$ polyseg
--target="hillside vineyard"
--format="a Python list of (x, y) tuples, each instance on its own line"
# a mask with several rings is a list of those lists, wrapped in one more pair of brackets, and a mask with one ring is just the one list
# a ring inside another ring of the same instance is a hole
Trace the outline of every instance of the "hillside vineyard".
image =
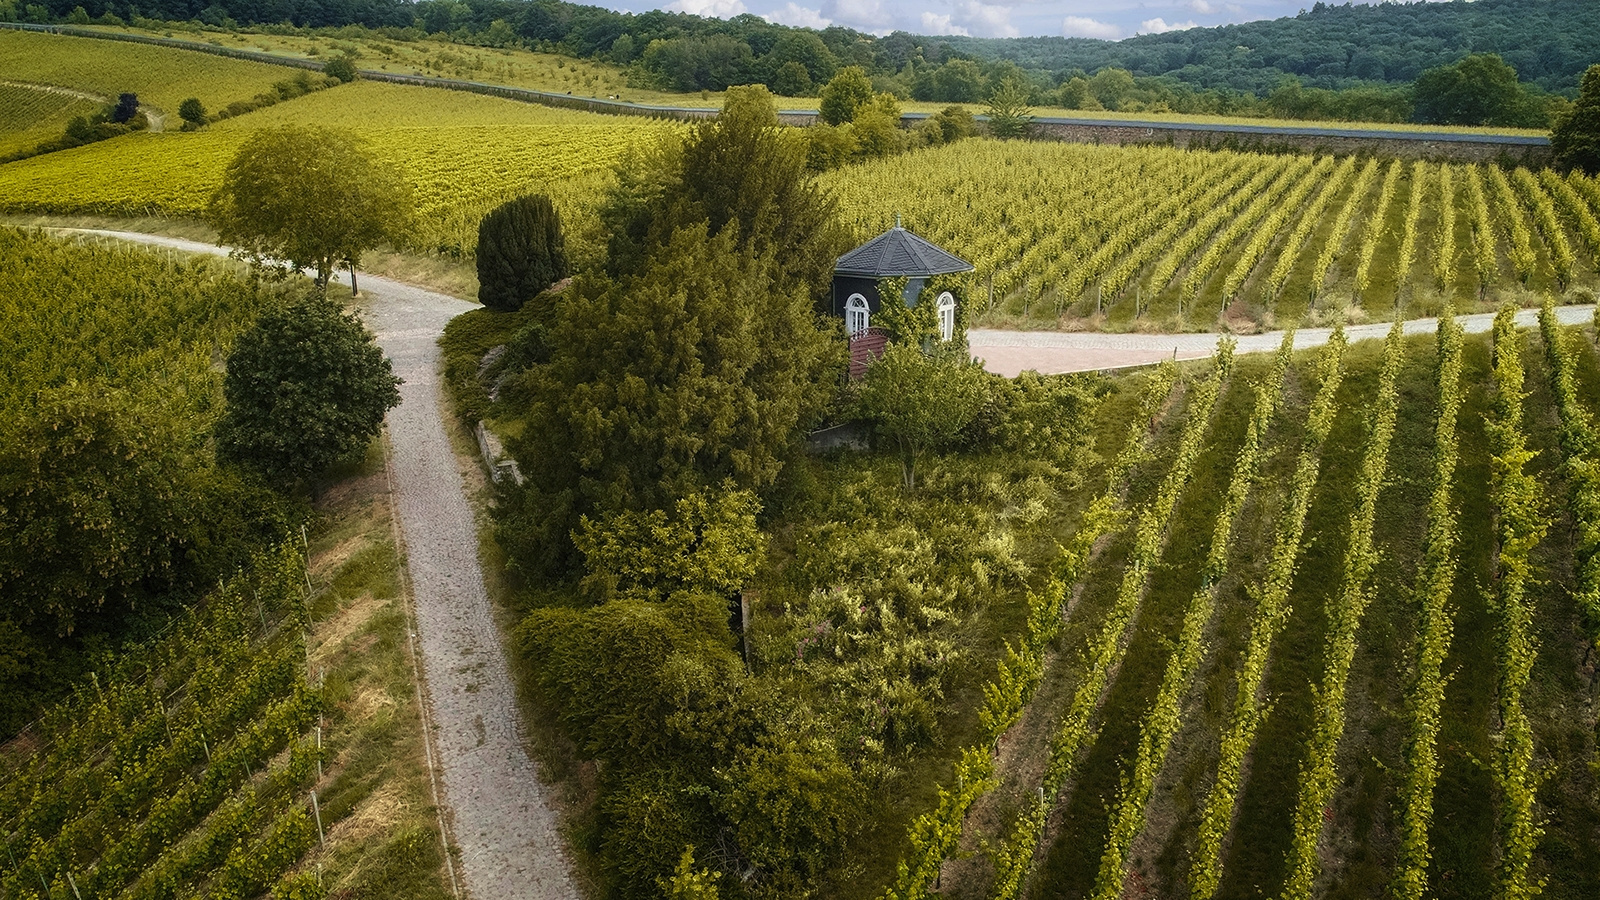
[[(937, 806), (912, 825), (907, 863), (886, 897), (922, 897), (943, 863), (947, 897), (1123, 896), (1133, 883), (1156, 896), (1208, 898), (1249, 895), (1311, 897), (1333, 886), (1352, 895), (1586, 897), (1597, 887), (1597, 855), (1593, 720), (1567, 711), (1587, 707), (1597, 624), (1595, 438), (1586, 400), (1600, 384), (1600, 358), (1586, 330), (1561, 327), (1547, 303), (1540, 331), (1519, 331), (1507, 306), (1489, 335), (1466, 337), (1448, 314), (1435, 334), (1346, 346), (1340, 334), (1323, 350), (1232, 360), (1149, 380), (1135, 404), (1122, 449), (1097, 480), (1106, 493), (1088, 509), (1056, 568), (1064, 576), (1038, 602), (1066, 609), (1066, 624), (1041, 631), (1035, 617), (985, 696), (991, 736), (968, 750)], [(1040, 723), (1054, 730), (1044, 771), (1003, 749)], [(956, 864), (958, 847), (994, 846), (987, 858)]]
[(1447, 301), (1464, 307), (1507, 290), (1561, 291), (1572, 285), (1595, 286), (1600, 255), (1600, 184), (1590, 177), (1462, 164), (1032, 143), (977, 142), (915, 152), (823, 176), (840, 197), (843, 217), (861, 235), (878, 233), (900, 212), (907, 226), (976, 264), (976, 297), (1014, 319), (1039, 322), (1085, 320), (1123, 331), (1144, 322), (1207, 327), (1223, 312), (1264, 321), (1304, 321), (1316, 310), (1355, 308), (1366, 318), (1436, 314)]

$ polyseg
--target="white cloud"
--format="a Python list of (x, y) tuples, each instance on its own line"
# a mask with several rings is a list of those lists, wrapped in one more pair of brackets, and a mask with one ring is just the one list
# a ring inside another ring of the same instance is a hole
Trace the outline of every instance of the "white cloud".
[(948, 14), (940, 15), (925, 11), (921, 15), (921, 33), (929, 35), (960, 35), (965, 36), (971, 34), (966, 27), (952, 24), (952, 16)]
[(1065, 36), (1116, 40), (1123, 37), (1122, 29), (1114, 24), (1098, 21), (1092, 18), (1076, 16), (1066, 16), (1063, 22), (1061, 32)]
[(1010, 22), (1011, 8), (1007, 6), (983, 3), (976, 0), (962, 0), (956, 4), (956, 15), (961, 25), (973, 33), (986, 37), (1019, 37), (1020, 31)]
[(1158, 17), (1141, 22), (1137, 34), (1155, 34), (1198, 27), (1197, 23), (1192, 21), (1170, 24)]
[(882, 0), (824, 0), (821, 4), (821, 14), (833, 22), (845, 25), (876, 34), (887, 34), (895, 25), (892, 14), (884, 8)]
[(820, 11), (801, 6), (791, 0), (783, 8), (764, 14), (763, 17), (770, 22), (797, 27), (821, 29), (833, 24), (831, 20), (822, 15)]
[(686, 13), (694, 15), (727, 19), (744, 13), (748, 10), (742, 0), (675, 0), (664, 8), (669, 11)]
[(1185, 5), (1197, 13), (1207, 15), (1216, 13), (1219, 7), (1207, 0), (1189, 0)]

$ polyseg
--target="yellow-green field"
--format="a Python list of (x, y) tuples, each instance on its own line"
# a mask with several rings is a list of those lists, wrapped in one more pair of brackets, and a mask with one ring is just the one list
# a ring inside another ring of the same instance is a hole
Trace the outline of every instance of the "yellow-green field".
[[(435, 40), (409, 42), (372, 38), (341, 39), (325, 36), (285, 36), (204, 30), (196, 33), (143, 31), (127, 28), (96, 28), (100, 30), (150, 35), (300, 58), (324, 58), (341, 53), (354, 57), (359, 68), (478, 81), (597, 98), (613, 97), (643, 104), (672, 105), (696, 108), (719, 108), (724, 95), (717, 92), (678, 93), (629, 87), (624, 69), (611, 63), (519, 50), (466, 46)], [(1177, 123), (1255, 125), (1302, 127), (1329, 123), (1292, 120), (1163, 112), (1119, 112), (1104, 110), (1079, 110), (1042, 106), (1033, 110), (1036, 115), (1123, 121), (1157, 121)], [(1543, 130), (1360, 122), (1339, 124), (1345, 127), (1376, 130), (1543, 135)], [(780, 109), (815, 110), (818, 101), (815, 97), (779, 98)], [(905, 112), (933, 113), (951, 105), (946, 103), (907, 101), (901, 105)], [(957, 104), (976, 114), (984, 113), (986, 104)]]
[(0, 160), (32, 150), (40, 144), (61, 136), (72, 118), (93, 112), (99, 103), (76, 94), (24, 84), (0, 81)]
[[(144, 31), (139, 29), (98, 27), (94, 30), (146, 35), (305, 59), (325, 59), (342, 54), (352, 57), (359, 68), (475, 81), (597, 98), (614, 97), (638, 103), (720, 107), (721, 93), (681, 94), (628, 87), (625, 70), (613, 64), (531, 51), (461, 45), (437, 40), (393, 41), (374, 34), (367, 38), (344, 39), (325, 36), (278, 35), (205, 31), (197, 33)], [(814, 101), (803, 99), (782, 104), (799, 108), (814, 106)]]
[(34, 213), (199, 217), (237, 147), (256, 129), (292, 123), (353, 128), (406, 173), (415, 189), (420, 220), (407, 249), (467, 257), (475, 249), (478, 220), (489, 208), (510, 197), (533, 190), (550, 194), (571, 224), (577, 252), (581, 252), (588, 213), (610, 179), (612, 167), (628, 147), (652, 138), (668, 125), (646, 118), (601, 116), (474, 95), (369, 82), (359, 82), (309, 95), (193, 133), (136, 134), (0, 167), (0, 211)]
[(248, 100), (271, 89), (274, 83), (293, 77), (292, 69), (198, 53), (182, 53), (154, 46), (70, 36), (8, 31), (0, 33), (0, 81), (51, 85), (113, 98), (121, 92), (137, 93), (142, 104), (173, 115), (184, 98), (198, 97), (208, 109), (216, 110), (236, 101)]

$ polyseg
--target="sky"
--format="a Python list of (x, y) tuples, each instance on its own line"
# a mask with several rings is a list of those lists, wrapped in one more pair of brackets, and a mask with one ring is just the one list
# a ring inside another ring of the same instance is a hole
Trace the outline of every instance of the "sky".
[[(781, 24), (818, 28), (836, 24), (879, 35), (898, 30), (927, 35), (955, 34), (985, 37), (1062, 36), (1119, 39), (1138, 34), (1290, 16), (1311, 5), (1314, 0), (1030, 0), (991, 3), (980, 0), (701, 0), (672, 0), (665, 9), (723, 18), (750, 12)], [(652, 4), (601, 3), (638, 12)]]

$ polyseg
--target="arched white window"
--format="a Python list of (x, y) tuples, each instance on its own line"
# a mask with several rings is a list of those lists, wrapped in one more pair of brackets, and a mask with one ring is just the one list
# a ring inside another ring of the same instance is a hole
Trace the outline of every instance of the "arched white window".
[(937, 309), (940, 332), (942, 341), (950, 341), (953, 337), (955, 325), (955, 316), (956, 302), (951, 292), (941, 292), (937, 299)]
[(861, 293), (855, 293), (848, 298), (845, 309), (845, 321), (847, 333), (853, 336), (864, 332), (869, 328), (870, 312), (867, 299)]

